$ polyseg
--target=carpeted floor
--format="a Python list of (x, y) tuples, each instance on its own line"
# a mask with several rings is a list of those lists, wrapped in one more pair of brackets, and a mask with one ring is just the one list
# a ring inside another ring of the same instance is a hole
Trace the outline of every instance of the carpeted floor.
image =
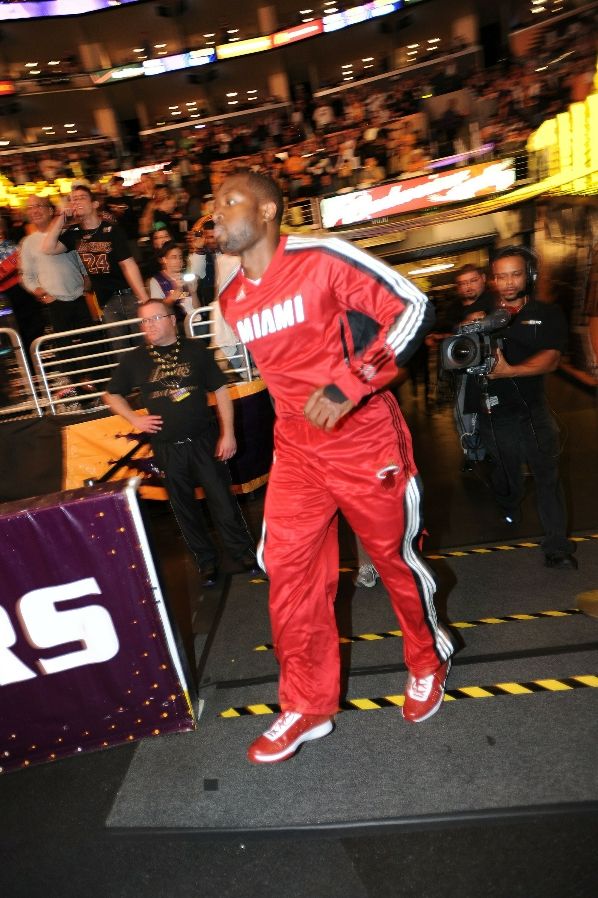
[[(304, 746), (292, 763), (265, 768), (251, 766), (245, 759), (245, 746), (272, 722), (276, 696), (276, 661), (268, 646), (267, 583), (236, 576), (211, 647), (199, 690), (204, 707), (197, 731), (140, 744), (107, 821), (110, 827), (159, 828), (244, 832), (437, 820), (598, 801), (596, 742), (598, 734), (598, 664), (598, 621), (575, 613), (575, 596), (598, 583), (598, 541), (589, 535), (578, 540), (579, 571), (554, 571), (543, 568), (541, 551), (533, 545), (487, 552), (470, 551), (430, 559), (441, 581), (440, 598), (444, 616), (466, 642), (451, 671), (448, 695), (440, 714), (418, 727), (404, 723), (398, 707), (377, 707), (386, 696), (401, 696), (405, 677), (400, 636), (382, 584), (371, 590), (355, 590), (345, 572), (339, 598), (340, 635), (353, 639), (342, 648), (347, 671), (346, 710), (337, 716), (336, 731), (322, 741)], [(509, 682), (509, 695), (492, 687)]]

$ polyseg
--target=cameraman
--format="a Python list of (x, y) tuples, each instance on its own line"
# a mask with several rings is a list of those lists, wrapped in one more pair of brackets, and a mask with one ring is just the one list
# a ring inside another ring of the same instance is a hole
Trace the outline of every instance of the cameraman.
[(489, 314), (495, 307), (496, 301), (494, 295), (487, 287), (485, 274), (480, 267), (473, 264), (466, 264), (457, 271), (454, 278), (456, 297), (447, 310), (446, 319), (451, 333), (455, 333), (459, 326), (471, 316), (477, 313)]
[(566, 537), (566, 510), (558, 469), (558, 459), (560, 451), (558, 426), (548, 406), (544, 390), (544, 375), (556, 369), (566, 344), (567, 330), (564, 315), (559, 307), (536, 300), (533, 295), (537, 273), (535, 255), (521, 246), (508, 246), (499, 250), (493, 259), (492, 268), (500, 308), (508, 310), (512, 317), (503, 334), (503, 350), (496, 349), (496, 364), (483, 381), (479, 422), (481, 439), (493, 462), (491, 480), (504, 522), (512, 526), (521, 520), (520, 505), (524, 495), (523, 462), (527, 463), (535, 480), (538, 511), (545, 533), (542, 543), (546, 566), (556, 568), (578, 568), (572, 553), (574, 546)]
[[(494, 310), (496, 301), (494, 295), (487, 289), (485, 273), (475, 264), (465, 264), (456, 272), (454, 281), (456, 295), (442, 316), (440, 327), (426, 338), (426, 344), (430, 346), (443, 340), (458, 332), (461, 324), (478, 317), (483, 317)], [(485, 457), (485, 451), (480, 441), (476, 420), (477, 416), (467, 411), (466, 408), (477, 408), (479, 404), (479, 392), (476, 379), (460, 369), (450, 373), (453, 379), (455, 399), (454, 404), (454, 419), (461, 447), (465, 457), (462, 467), (462, 472), (472, 471), (476, 463)]]
[[(486, 452), (480, 438), (476, 417), (466, 411), (467, 406), (479, 401), (476, 379), (464, 373), (455, 373), (455, 394), (454, 419), (462, 450), (465, 456), (461, 472), (473, 471), (476, 463), (484, 459)], [(453, 333), (464, 322), (480, 315), (486, 315), (493, 311), (496, 301), (494, 295), (487, 289), (485, 273), (477, 266), (467, 263), (455, 274), (455, 285), (457, 297), (451, 309), (453, 316)]]

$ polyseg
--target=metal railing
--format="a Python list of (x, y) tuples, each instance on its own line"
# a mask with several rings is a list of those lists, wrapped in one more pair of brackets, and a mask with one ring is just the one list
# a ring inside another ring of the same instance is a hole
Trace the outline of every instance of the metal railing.
[(96, 412), (106, 408), (102, 398), (112, 373), (123, 353), (131, 351), (142, 338), (139, 328), (139, 318), (44, 335), (36, 339), (31, 346), (31, 353), (36, 375), (36, 384), (46, 411), (53, 415)]
[(213, 350), (216, 361), (232, 381), (253, 381), (257, 376), (251, 358), (244, 344), (237, 342), (219, 346), (215, 329), (215, 325), (211, 305), (195, 309), (185, 318), (185, 332), (187, 336), (202, 340)]
[[(144, 339), (140, 330), (141, 319), (137, 318), (44, 335), (33, 341), (30, 350), (36, 376), (31, 376), (18, 335), (11, 331), (19, 347), (22, 373), (21, 380), (28, 386), (32, 401), (39, 416), (45, 412), (52, 415), (95, 414), (107, 410), (103, 397), (114, 369), (123, 355), (133, 350)], [(232, 382), (250, 381), (257, 377), (249, 355), (242, 344), (231, 344), (221, 348), (216, 345), (212, 311), (209, 305), (194, 310), (185, 320), (184, 329), (187, 336), (204, 341), (213, 351), (217, 362)]]
[(28, 363), (19, 334), (13, 328), (0, 328), (0, 419), (8, 419), (34, 417), (41, 417), (43, 413), (36, 391)]
[(285, 210), (283, 218), (284, 224), (294, 228), (308, 228), (316, 230), (322, 228), (322, 224), (319, 201), (322, 197), (318, 196), (293, 200), (289, 200), (285, 205)]

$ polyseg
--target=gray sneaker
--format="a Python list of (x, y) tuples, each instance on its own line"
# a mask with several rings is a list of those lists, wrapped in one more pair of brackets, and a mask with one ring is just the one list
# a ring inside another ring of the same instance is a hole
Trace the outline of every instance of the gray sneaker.
[(354, 582), (357, 587), (362, 587), (371, 588), (375, 587), (380, 575), (372, 563), (363, 563), (360, 567)]

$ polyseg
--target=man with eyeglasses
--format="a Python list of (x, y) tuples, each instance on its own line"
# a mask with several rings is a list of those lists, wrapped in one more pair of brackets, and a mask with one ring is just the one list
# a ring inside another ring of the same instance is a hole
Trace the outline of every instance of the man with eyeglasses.
[[(200, 569), (203, 587), (215, 586), (218, 574), (218, 556), (216, 548), (208, 533), (195, 497), (195, 486), (203, 487), (212, 519), (228, 552), (243, 570), (256, 570), (255, 546), (239, 507), (231, 491), (231, 479), (226, 463), (236, 452), (233, 405), (228, 392), (225, 377), (201, 341), (178, 337), (175, 316), (165, 304), (157, 300), (151, 300), (138, 306), (145, 344), (122, 356), (103, 397), (109, 407), (140, 431), (150, 434), (151, 444), (157, 464), (164, 473), (170, 502), (184, 538)], [(136, 389), (140, 391), (144, 410), (135, 410), (126, 398)], [(215, 394), (217, 417), (208, 405), (207, 393)]]

